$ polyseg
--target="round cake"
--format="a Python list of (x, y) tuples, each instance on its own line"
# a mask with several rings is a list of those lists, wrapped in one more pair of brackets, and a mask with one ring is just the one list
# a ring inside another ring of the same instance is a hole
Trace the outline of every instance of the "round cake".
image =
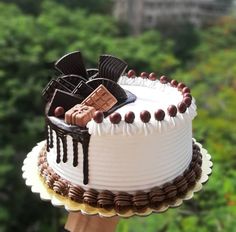
[(97, 69), (87, 69), (84, 64), (81, 53), (77, 51), (64, 56), (56, 62), (55, 67), (60, 73), (57, 78), (49, 82), (44, 90), (46, 127), (47, 136), (45, 148), (41, 152), (39, 158), (39, 172), (46, 184), (57, 193), (79, 203), (83, 203), (106, 209), (114, 209), (118, 212), (123, 212), (127, 210), (142, 211), (148, 207), (157, 208), (166, 203), (173, 201), (187, 193), (189, 189), (193, 187), (201, 175), (201, 155), (199, 147), (195, 144), (192, 138), (192, 121), (196, 114), (196, 105), (189, 88), (182, 83), (162, 75), (159, 79), (154, 73), (148, 74), (144, 72), (137, 76), (133, 70), (126, 72), (127, 64), (118, 58), (108, 55), (101, 55)]

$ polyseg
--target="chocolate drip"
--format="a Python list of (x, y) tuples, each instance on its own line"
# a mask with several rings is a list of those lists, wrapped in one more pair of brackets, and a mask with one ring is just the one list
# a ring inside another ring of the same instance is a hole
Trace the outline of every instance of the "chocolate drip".
[(62, 141), (63, 149), (63, 155), (62, 160), (64, 163), (68, 161), (67, 140), (67, 135), (69, 135), (72, 137), (73, 145), (73, 165), (74, 167), (78, 166), (78, 143), (82, 143), (83, 153), (83, 171), (84, 177), (83, 182), (86, 186), (88, 183), (89, 178), (88, 159), (88, 150), (90, 139), (90, 135), (87, 130), (83, 130), (83, 131), (79, 129), (75, 126), (68, 126), (68, 128), (62, 127), (61, 126), (61, 120), (54, 117), (48, 117), (47, 119), (47, 123), (49, 127), (49, 138), (50, 136), (49, 148), (53, 148), (53, 129), (56, 133), (57, 155), (56, 162), (59, 163), (61, 162), (61, 155), (60, 140)]
[(56, 137), (57, 149), (57, 155), (56, 162), (59, 163), (61, 162), (60, 145), (60, 139), (57, 133)]
[(66, 135), (65, 135), (61, 137), (63, 148), (63, 161), (64, 163), (67, 162), (68, 158), (67, 157), (67, 140), (65, 139), (67, 139)]
[(51, 127), (49, 125), (49, 135), (50, 141), (49, 148), (53, 148), (53, 131)]
[(84, 136), (83, 143), (82, 142), (83, 152), (83, 170), (84, 178), (83, 182), (86, 186), (88, 183), (88, 150), (89, 146), (90, 136), (89, 134), (86, 134), (86, 136)]
[(75, 138), (73, 138), (73, 165), (75, 168), (78, 164), (78, 140)]
[(49, 128), (46, 122), (45, 126), (46, 140), (46, 149), (48, 153), (50, 149), (49, 147), (49, 143), (50, 143), (48, 129)]

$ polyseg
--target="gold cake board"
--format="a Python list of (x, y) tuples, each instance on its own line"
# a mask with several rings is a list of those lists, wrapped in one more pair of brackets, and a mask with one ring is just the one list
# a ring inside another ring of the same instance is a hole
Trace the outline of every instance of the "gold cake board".
[(136, 215), (141, 216), (147, 216), (154, 212), (157, 213), (165, 212), (169, 208), (179, 207), (182, 204), (184, 200), (189, 200), (193, 197), (195, 192), (199, 192), (202, 188), (203, 184), (207, 182), (212, 171), (213, 164), (211, 161), (211, 157), (208, 153), (206, 149), (204, 149), (200, 143), (194, 142), (201, 148), (202, 158), (202, 173), (201, 177), (197, 182), (195, 186), (183, 197), (178, 199), (172, 204), (167, 204), (163, 206), (157, 210), (149, 208), (144, 212), (140, 213), (130, 210), (124, 213), (118, 213), (114, 210), (104, 210), (106, 209), (92, 207), (86, 204), (77, 203), (71, 200), (56, 193), (52, 190), (44, 183), (42, 178), (39, 174), (38, 169), (38, 157), (42, 149), (45, 145), (45, 141), (42, 141), (35, 146), (32, 151), (28, 153), (23, 163), (22, 172), (23, 170), (23, 177), (27, 186), (31, 187), (31, 192), (39, 194), (41, 199), (47, 201), (51, 201), (52, 206), (60, 207), (64, 207), (67, 211), (72, 212), (80, 212), (85, 215), (98, 215), (102, 217), (110, 217), (117, 216), (121, 217), (126, 218)]

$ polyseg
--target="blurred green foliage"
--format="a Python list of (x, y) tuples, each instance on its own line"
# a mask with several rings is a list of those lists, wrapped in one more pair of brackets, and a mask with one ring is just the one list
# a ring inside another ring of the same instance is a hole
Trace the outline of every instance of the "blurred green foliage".
[[(160, 75), (165, 73), (178, 80), (182, 80), (191, 87), (198, 106), (198, 116), (194, 121), (194, 135), (197, 140), (202, 142), (212, 155), (214, 163), (214, 172), (209, 182), (201, 193), (196, 194), (193, 200), (187, 202), (180, 208), (168, 211), (164, 214), (155, 214), (145, 218), (134, 217), (120, 222), (117, 231), (131, 232), (146, 231), (189, 232), (202, 231), (235, 231), (236, 225), (236, 125), (236, 52), (236, 21), (232, 19), (226, 19), (213, 26), (201, 31), (192, 28), (187, 32), (181, 32), (178, 39), (168, 39), (157, 31), (148, 31), (135, 38), (127, 34), (127, 28), (114, 20), (109, 14), (102, 16), (98, 6), (93, 9), (88, 7), (91, 2), (97, 2), (101, 7), (105, 0), (98, 1), (81, 1), (81, 5), (87, 2), (88, 6), (78, 5), (77, 9), (72, 9), (77, 5), (77, 1), (40, 1), (35, 6), (36, 12), (30, 10), (35, 1), (8, 1), (18, 4), (19, 8), (13, 4), (0, 4), (0, 113), (0, 232), (21, 231), (59, 231), (63, 226), (65, 217), (64, 211), (54, 208), (50, 204), (42, 202), (26, 188), (21, 176), (21, 168), (23, 160), (35, 143), (44, 139), (44, 121), (41, 91), (48, 81), (54, 76), (53, 67), (54, 61), (66, 53), (76, 50), (81, 50), (85, 58), (87, 67), (94, 67), (100, 54), (105, 53), (113, 54), (127, 61), (131, 68), (135, 68), (138, 72), (145, 71), (153, 71)], [(23, 5), (29, 2), (28, 9)], [(181, 41), (180, 48), (176, 41)], [(197, 40), (191, 41), (195, 35)]]

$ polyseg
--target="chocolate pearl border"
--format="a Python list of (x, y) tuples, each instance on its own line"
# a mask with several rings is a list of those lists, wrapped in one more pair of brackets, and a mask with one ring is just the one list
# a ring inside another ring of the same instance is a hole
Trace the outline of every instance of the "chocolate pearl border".
[[(166, 110), (166, 112), (164, 109), (160, 109), (158, 110), (162, 110), (166, 113), (164, 117), (167, 115), (167, 116), (174, 117), (178, 114), (177, 113), (184, 114), (189, 107), (191, 106), (192, 102), (192, 100), (191, 89), (185, 85), (185, 84), (174, 79), (170, 79), (169, 77), (163, 75), (158, 79), (157, 75), (153, 72), (149, 74), (149, 77), (147, 72), (143, 71), (140, 75), (141, 78), (147, 78), (152, 81), (157, 81), (157, 80), (162, 84), (164, 85), (169, 83), (171, 87), (176, 88), (177, 88), (178, 91), (180, 91), (183, 97), (181, 101), (176, 105), (169, 105)], [(133, 69), (129, 70), (127, 74), (126, 73), (127, 78), (137, 78), (135, 69), (134, 71)], [(176, 114), (171, 114), (170, 116), (169, 108), (175, 106), (177, 109), (177, 111)], [(183, 110), (179, 109), (181, 107), (178, 107), (182, 105), (184, 104), (186, 105), (186, 109)], [(154, 118), (159, 121), (165, 120), (164, 119), (164, 118), (161, 120), (156, 119), (156, 117), (154, 113)], [(186, 103), (186, 98), (188, 98), (187, 101)], [(141, 120), (142, 121), (145, 123), (145, 121)], [(132, 73), (132, 75), (129, 74)]]
[(108, 190), (104, 190), (99, 192), (94, 189), (84, 190), (81, 186), (75, 185), (64, 179), (54, 172), (47, 162), (47, 156), (46, 145), (41, 151), (38, 160), (38, 166), (40, 175), (43, 179), (44, 183), (51, 189), (62, 196), (70, 198), (73, 201), (80, 203), (84, 203), (94, 207), (103, 208), (107, 210), (113, 209), (119, 213), (124, 213), (130, 209), (136, 212), (144, 212), (148, 208), (157, 209), (166, 204), (174, 203), (179, 198), (183, 197), (189, 190), (193, 188), (201, 176), (202, 171), (201, 167), (202, 163), (202, 155), (199, 146), (193, 142), (193, 148), (192, 159), (187, 169), (172, 181), (165, 183), (162, 187), (158, 186), (151, 189), (150, 192), (146, 193), (142, 191), (138, 191), (133, 194), (130, 194), (126, 192), (122, 192), (115, 194)]

